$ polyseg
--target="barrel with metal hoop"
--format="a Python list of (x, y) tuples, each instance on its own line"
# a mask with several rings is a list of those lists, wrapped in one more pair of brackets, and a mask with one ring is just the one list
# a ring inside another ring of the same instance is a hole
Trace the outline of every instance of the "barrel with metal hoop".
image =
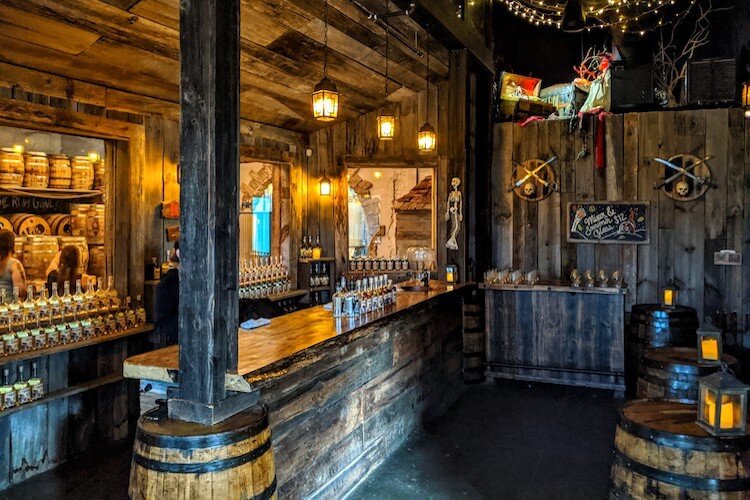
[(268, 423), (267, 408), (263, 405), (257, 405), (213, 426), (207, 426), (168, 418), (165, 404), (145, 413), (138, 421), (130, 476), (129, 495), (132, 500), (174, 498), (199, 499), (203, 498), (252, 499), (275, 499), (277, 495), (274, 457), (271, 445), (271, 433)]
[[(695, 403), (698, 398), (698, 379), (717, 371), (719, 367), (711, 364), (699, 363), (697, 349), (682, 347), (665, 347), (646, 350), (639, 364), (638, 373), (637, 398), (664, 399), (689, 403)], [(734, 371), (738, 371), (738, 362), (736, 358), (728, 354), (723, 354), (723, 361)]]
[(695, 405), (668, 401), (636, 400), (625, 404), (620, 410), (615, 439), (614, 459), (611, 471), (610, 499), (637, 498), (692, 498), (742, 499), (750, 497), (750, 469), (745, 464), (750, 458), (750, 435), (717, 438), (711, 435), (695, 423), (697, 412)]

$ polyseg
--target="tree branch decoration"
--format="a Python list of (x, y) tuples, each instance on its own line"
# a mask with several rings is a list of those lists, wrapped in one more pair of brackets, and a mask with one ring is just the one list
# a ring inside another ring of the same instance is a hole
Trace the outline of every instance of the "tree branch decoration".
[[(710, 13), (730, 9), (730, 8), (713, 9), (712, 0), (708, 0), (705, 6), (698, 2), (690, 6), (684, 15), (679, 18), (671, 27), (667, 36), (663, 28), (660, 32), (660, 38), (654, 58), (655, 82), (657, 98), (662, 106), (669, 107), (676, 107), (679, 103), (678, 90), (685, 80), (687, 73), (687, 63), (692, 60), (697, 50), (709, 43), (709, 31), (710, 25), (708, 17)], [(679, 40), (678, 33), (681, 24), (696, 4), (698, 7), (698, 16), (695, 22), (692, 34), (685, 41)]]

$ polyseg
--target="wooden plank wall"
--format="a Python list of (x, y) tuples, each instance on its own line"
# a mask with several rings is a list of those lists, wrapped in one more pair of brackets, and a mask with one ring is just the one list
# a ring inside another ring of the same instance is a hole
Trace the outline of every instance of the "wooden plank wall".
[[(621, 269), (630, 288), (625, 303), (628, 311), (634, 303), (656, 302), (663, 287), (676, 286), (680, 291), (679, 303), (697, 308), (701, 318), (718, 310), (737, 311), (740, 319), (750, 312), (750, 214), (745, 215), (745, 207), (750, 201), (750, 129), (740, 109), (717, 109), (611, 115), (606, 120), (606, 169), (595, 169), (593, 135), (569, 134), (567, 122), (553, 121), (534, 123), (524, 127), (509, 123), (495, 124), (492, 175), (492, 241), (493, 265), (499, 268), (511, 266), (523, 269), (539, 268), (545, 278), (567, 277), (572, 269)], [(567, 202), (595, 200), (650, 201), (650, 245), (600, 245), (567, 243), (565, 233)], [(710, 189), (704, 197), (694, 202), (676, 202), (652, 187), (664, 172), (652, 159), (656, 156), (667, 158), (678, 153), (691, 153), (701, 158), (712, 154), (709, 164), (719, 189)], [(561, 191), (538, 203), (523, 201), (507, 191), (513, 167), (512, 160), (521, 161), (531, 158), (546, 158), (554, 154), (559, 158), (555, 166)], [(713, 253), (726, 247), (744, 253), (743, 267), (722, 267), (713, 265)], [(585, 140), (591, 154), (577, 160)]]

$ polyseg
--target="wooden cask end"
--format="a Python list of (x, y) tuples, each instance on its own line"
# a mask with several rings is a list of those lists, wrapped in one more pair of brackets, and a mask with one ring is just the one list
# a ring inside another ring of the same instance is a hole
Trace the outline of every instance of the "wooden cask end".
[(274, 456), (271, 445), (271, 434), (268, 422), (267, 408), (263, 405), (257, 405), (214, 426), (206, 426), (167, 418), (165, 405), (161, 405), (141, 415), (137, 428), (130, 476), (129, 495), (132, 500), (153, 500), (167, 498), (196, 499), (252, 499), (261, 500), (277, 498)]
[(621, 408), (615, 438), (614, 460), (612, 465), (610, 498), (615, 499), (681, 499), (685, 498), (740, 499), (750, 497), (750, 435), (720, 439), (713, 437), (695, 423), (697, 414), (695, 405), (665, 401), (636, 400), (626, 404)]
[(463, 305), (463, 379), (465, 383), (479, 383), (485, 381), (485, 348), (486, 344), (485, 340), (484, 319), (482, 304), (465, 301)]
[[(637, 397), (648, 399), (663, 399), (688, 403), (695, 403), (698, 398), (698, 379), (715, 372), (720, 368), (715, 365), (698, 363), (697, 348), (677, 347), (666, 347), (646, 350), (641, 360), (638, 371)], [(724, 353), (723, 361), (728, 364), (733, 371), (738, 371), (737, 358)]]

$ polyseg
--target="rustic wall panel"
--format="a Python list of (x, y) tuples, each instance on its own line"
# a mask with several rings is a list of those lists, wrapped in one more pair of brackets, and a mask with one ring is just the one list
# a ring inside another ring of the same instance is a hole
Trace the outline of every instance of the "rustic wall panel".
[[(492, 182), (493, 265), (498, 267), (539, 268), (545, 278), (567, 277), (571, 269), (621, 269), (630, 289), (625, 302), (628, 311), (634, 303), (656, 302), (663, 287), (676, 286), (680, 291), (680, 304), (694, 306), (702, 318), (719, 310), (737, 311), (740, 318), (750, 313), (750, 219), (744, 211), (750, 199), (750, 131), (740, 109), (717, 109), (613, 115), (606, 118), (606, 168), (595, 169), (593, 134), (569, 134), (567, 122), (550, 121), (526, 126), (504, 123), (495, 125)], [(626, 245), (571, 244), (566, 241), (566, 208), (568, 202), (596, 200), (650, 201), (650, 245)], [(652, 186), (663, 176), (663, 169), (652, 159), (657, 156), (666, 158), (679, 153), (690, 153), (702, 158), (711, 154), (709, 162), (718, 189), (711, 189), (700, 199), (690, 202), (676, 202)], [(538, 203), (522, 201), (507, 191), (514, 162), (536, 157), (545, 158), (553, 154), (559, 156), (555, 166), (561, 191)], [(713, 265), (713, 252), (727, 248), (744, 252), (743, 267), (722, 267)], [(585, 142), (590, 154), (579, 155)]]

